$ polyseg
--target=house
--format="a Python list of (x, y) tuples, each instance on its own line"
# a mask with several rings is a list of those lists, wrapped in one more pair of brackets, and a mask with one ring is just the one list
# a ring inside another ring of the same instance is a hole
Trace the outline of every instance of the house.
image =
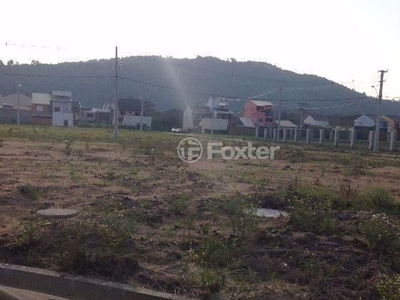
[(74, 117), (72, 99), (72, 93), (65, 91), (53, 91), (51, 95), (52, 113), (52, 125), (55, 126), (73, 127), (73, 121)]
[[(127, 98), (129, 99), (119, 99), (118, 102), (118, 121), (119, 125), (123, 125), (123, 120), (125, 116), (141, 116), (142, 106), (141, 100), (135, 99), (131, 99)], [(114, 107), (111, 112), (113, 115), (114, 111)]]
[(19, 104), (20, 109), (29, 110), (30, 110), (31, 106), (32, 97), (26, 95), (21, 93), (15, 93), (17, 94), (13, 94), (6, 96), (0, 97), (0, 105), (12, 106), (16, 108), (18, 107), (18, 102)]
[[(354, 120), (354, 130), (356, 130), (356, 133), (357, 139), (368, 139), (369, 133), (370, 131), (374, 131), (375, 129), (376, 119), (376, 115), (366, 114), (364, 114)], [(380, 131), (385, 132), (387, 132), (388, 126), (388, 121), (383, 118), (381, 118), (380, 125)]]
[(33, 93), (32, 95), (31, 116), (31, 120), (32, 124), (41, 125), (51, 125), (52, 123), (51, 104), (51, 94), (37, 93)]
[(229, 124), (228, 133), (231, 135), (247, 135), (254, 136), (256, 128), (254, 124), (251, 120), (250, 118), (235, 116), (234, 116)]
[(275, 122), (276, 126), (278, 126), (280, 124), (280, 129), (294, 129), (298, 128), (298, 126), (290, 121), (288, 120), (282, 120), (279, 122), (277, 119)]
[(0, 107), (0, 123), (17, 123), (18, 117), (18, 112), (19, 116), (20, 124), (30, 124), (31, 122), (31, 117), (30, 108), (22, 107), (19, 108), (19, 112), (17, 108), (12, 105), (6, 104), (2, 104)]
[(387, 122), (387, 126), (388, 132), (393, 132), (397, 133), (399, 132), (400, 124), (400, 116), (392, 115), (383, 115), (381, 120), (385, 120)]
[(268, 127), (273, 126), (275, 121), (273, 112), (274, 106), (271, 102), (267, 101), (252, 100), (248, 100), (243, 109), (243, 117), (248, 118), (252, 121), (255, 126), (260, 127)]
[(218, 98), (210, 97), (206, 105), (207, 106), (211, 109), (212, 113), (214, 119), (231, 119), (234, 115), (234, 114), (229, 108), (229, 104), (228, 100), (222, 98)]
[(79, 101), (72, 101), (72, 106), (73, 118), (73, 122), (74, 126), (79, 125), (81, 122), (82, 113), (81, 104)]
[(212, 112), (209, 106), (187, 106), (184, 112), (183, 121), (183, 130), (188, 131), (193, 130), (200, 129), (199, 125), (202, 119), (205, 118), (212, 118)]
[[(357, 130), (364, 128), (368, 128), (369, 129), (374, 130), (376, 122), (376, 115), (364, 114), (354, 120), (354, 129)], [(382, 117), (380, 121), (380, 129), (385, 132), (387, 131), (388, 125), (388, 117), (387, 115), (385, 119), (382, 115)]]
[(80, 124), (88, 124), (92, 123), (105, 125), (110, 124), (111, 118), (110, 108), (81, 108), (81, 111)]
[(19, 114), (19, 118), (20, 124), (27, 124), (31, 123), (31, 117), (30, 113), (31, 105), (31, 100), (32, 98), (24, 94), (19, 93), (1, 97), (0, 98), (0, 123), (17, 123)]
[(329, 122), (328, 118), (324, 115), (317, 113), (308, 113), (308, 115), (304, 118), (303, 123), (305, 125), (307, 125), (313, 127), (329, 127)]

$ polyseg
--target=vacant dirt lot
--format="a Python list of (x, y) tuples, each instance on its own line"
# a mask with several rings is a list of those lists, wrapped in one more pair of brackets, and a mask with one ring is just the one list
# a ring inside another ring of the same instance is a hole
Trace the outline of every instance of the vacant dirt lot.
[[(176, 147), (182, 137), (165, 133), (141, 133), (122, 130), (119, 142), (110, 141), (111, 133), (105, 129), (24, 127), (16, 128), (0, 126), (0, 204), (0, 257), (3, 262), (33, 266), (137, 285), (196, 298), (219, 299), (342, 299), (396, 297), (400, 291), (400, 244), (399, 240), (400, 158), (396, 155), (373, 155), (368, 152), (284, 145), (275, 160), (201, 160), (192, 164), (183, 163), (176, 155)], [(34, 212), (46, 208), (71, 208), (80, 211), (76, 217), (63, 220), (39, 219)], [(290, 216), (271, 219), (257, 217), (251, 212), (260, 207), (286, 210)], [(226, 138), (225, 144), (243, 143)], [(211, 137), (200, 137), (204, 143)]]

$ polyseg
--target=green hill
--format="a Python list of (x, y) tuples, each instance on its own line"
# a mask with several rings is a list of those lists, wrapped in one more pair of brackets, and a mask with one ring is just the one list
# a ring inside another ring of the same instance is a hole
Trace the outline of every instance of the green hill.
[[(198, 57), (194, 59), (185, 59), (165, 58), (154, 56), (134, 56), (120, 59), (118, 96), (122, 98), (142, 96), (146, 100), (153, 102), (157, 110), (184, 109), (187, 104), (204, 104), (210, 95), (232, 98), (231, 107), (232, 111), (240, 111), (248, 97), (262, 95), (256, 99), (264, 99), (277, 103), (281, 98), (283, 111), (295, 111), (299, 102), (306, 103), (305, 108), (327, 114), (345, 115), (369, 113), (376, 113), (376, 102), (362, 94), (326, 79), (315, 75), (299, 74), (279, 68), (268, 63), (248, 61), (247, 62), (227, 61), (212, 57)], [(19, 81), (21, 84), (21, 91), (26, 93), (39, 92), (49, 92), (53, 90), (71, 90), (75, 100), (80, 100), (83, 106), (101, 107), (105, 103), (109, 103), (114, 96), (115, 59), (103, 59), (84, 62), (62, 63), (54, 65), (47, 64), (0, 66), (0, 93), (6, 95), (15, 92)], [(398, 102), (384, 101), (382, 113), (400, 114), (400, 106)], [(282, 88), (282, 95), (278, 89)]]

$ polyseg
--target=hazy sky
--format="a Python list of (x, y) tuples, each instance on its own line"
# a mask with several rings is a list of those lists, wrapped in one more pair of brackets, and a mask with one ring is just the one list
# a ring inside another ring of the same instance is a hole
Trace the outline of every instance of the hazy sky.
[(223, 59), (234, 58), (241, 61), (250, 60), (264, 61), (295, 72), (314, 74), (342, 83), (361, 92), (376, 96), (376, 91), (370, 86), (378, 84), (378, 69), (390, 70), (385, 76), (384, 97), (400, 97), (400, 0), (261, 0), (231, 1), (219, 0), (177, 0), (107, 1), (63, 0), (55, 1), (35, 0), (15, 0), (1, 2), (0, 32), (0, 59), (4, 61), (13, 59), (25, 64), (33, 59), (49, 63), (114, 57), (115, 46), (119, 47), (121, 56), (140, 55), (157, 55), (178, 57), (215, 56)]

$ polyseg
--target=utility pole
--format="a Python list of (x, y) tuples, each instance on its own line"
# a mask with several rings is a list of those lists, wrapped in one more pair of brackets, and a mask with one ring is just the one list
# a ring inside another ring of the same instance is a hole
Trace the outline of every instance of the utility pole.
[(214, 109), (215, 103), (215, 99), (213, 96), (212, 100), (213, 98), (212, 105), (212, 123), (211, 128), (212, 126), (211, 131), (211, 135), (215, 134), (214, 133), (214, 113), (215, 107)]
[(380, 131), (381, 111), (382, 93), (383, 91), (384, 73), (388, 72), (387, 71), (381, 70), (377, 72), (380, 72), (380, 83), (379, 96), (378, 103), (376, 120), (375, 131), (375, 135), (374, 146), (373, 151), (374, 153), (379, 152), (379, 143)]
[(115, 50), (115, 93), (114, 112), (114, 140), (117, 140), (118, 138), (118, 47), (116, 47)]
[(277, 137), (277, 141), (279, 144), (280, 139), (280, 135), (281, 121), (281, 109), (282, 95), (283, 89), (282, 91), (282, 87), (281, 85), (279, 90), (280, 92), (279, 104), (278, 115), (278, 120)]
[(19, 81), (18, 85), (18, 89), (17, 104), (17, 125), (20, 125), (20, 89), (21, 85)]
[(141, 105), (141, 111), (140, 126), (140, 132), (142, 132), (143, 124), (143, 96), (140, 97)]

